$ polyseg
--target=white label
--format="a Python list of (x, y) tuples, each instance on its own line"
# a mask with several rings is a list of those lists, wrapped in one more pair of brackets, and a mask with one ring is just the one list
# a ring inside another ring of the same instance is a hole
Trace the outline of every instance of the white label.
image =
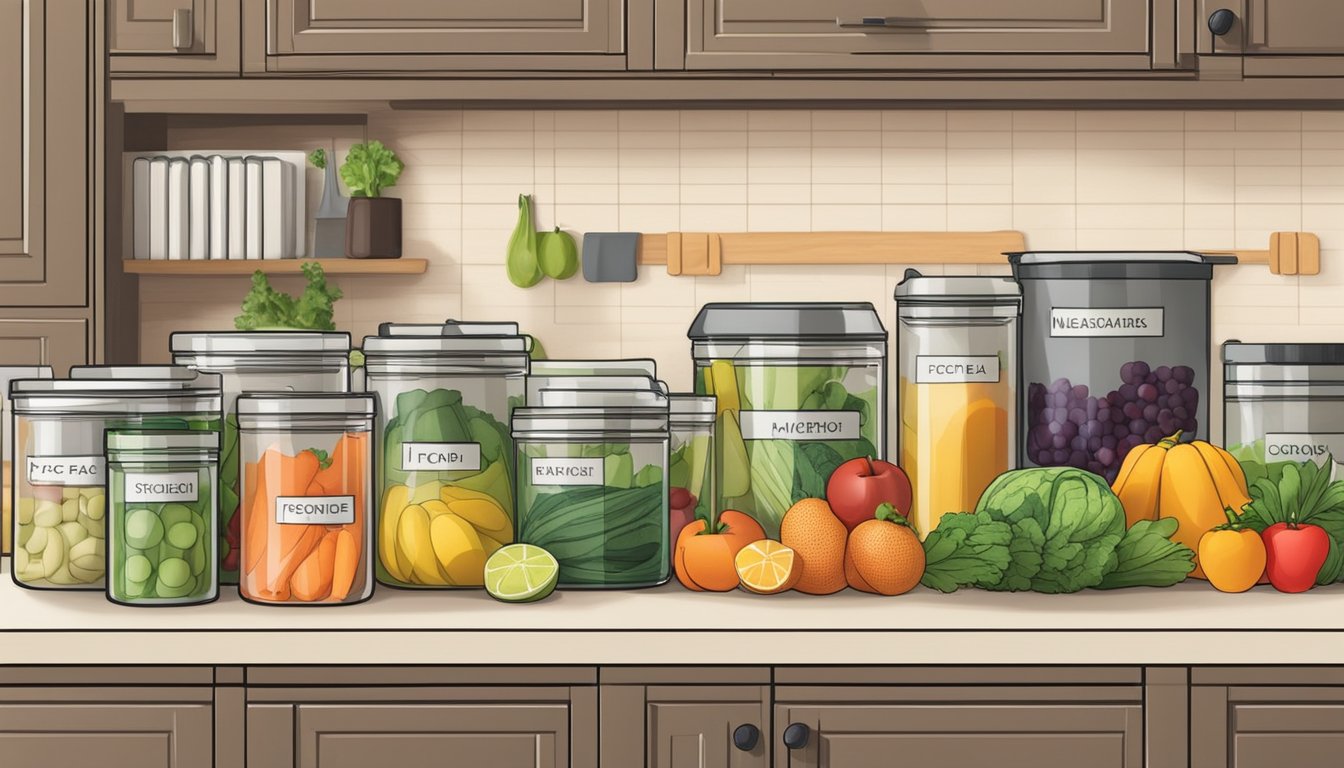
[(476, 443), (402, 443), (402, 471), (479, 471), (481, 467), (481, 452), (480, 445)]
[(916, 356), (916, 383), (921, 384), (948, 383), (997, 383), (1000, 379), (1000, 362), (998, 356)]
[(744, 440), (756, 440), (777, 439), (803, 441), (855, 440), (860, 439), (860, 414), (856, 411), (743, 411), (739, 414), (741, 435)]
[(601, 486), (604, 481), (604, 460), (600, 458), (532, 458), (530, 464), (532, 486)]
[(180, 473), (125, 473), (124, 478), (124, 497), (127, 502), (155, 503), (160, 502), (195, 502), (199, 500), (198, 485), (198, 474), (194, 472)]
[(344, 525), (353, 523), (355, 516), (355, 496), (313, 496), (311, 497), (278, 497), (275, 506), (275, 522), (282, 524)]
[(1329, 454), (1335, 462), (1344, 462), (1344, 434), (1318, 433), (1270, 433), (1265, 436), (1265, 458), (1267, 463), (1288, 461), (1299, 462), (1314, 461), (1322, 464)]
[(1164, 333), (1164, 308), (1051, 308), (1050, 335), (1054, 337), (1161, 337)]
[(74, 487), (93, 487), (105, 485), (105, 461), (103, 456), (60, 456), (58, 457), (27, 457), (27, 471), (28, 483), (36, 485), (60, 485)]

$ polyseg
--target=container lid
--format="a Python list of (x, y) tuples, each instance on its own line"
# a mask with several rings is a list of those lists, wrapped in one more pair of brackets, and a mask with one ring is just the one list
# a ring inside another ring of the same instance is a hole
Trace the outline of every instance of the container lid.
[(916, 270), (909, 268), (895, 290), (894, 297), (898, 302), (918, 303), (975, 304), (1015, 304), (1021, 302), (1021, 288), (1017, 281), (1009, 277), (979, 276), (924, 276)]
[(0, 366), (0, 408), (6, 407), (10, 383), (11, 381), (21, 379), (52, 379), (53, 375), (51, 366)]
[(431, 323), (400, 323), (386, 322), (379, 325), (378, 336), (382, 337), (397, 336), (455, 336), (474, 335), (513, 336), (520, 335), (518, 324), (513, 322), (471, 322), (448, 319), (443, 324)]
[(544, 409), (549, 408), (590, 408), (599, 410), (608, 409), (652, 409), (667, 410), (669, 406), (668, 396), (657, 390), (611, 389), (544, 389), (539, 392), (539, 406)]
[(538, 391), (554, 389), (582, 390), (586, 389), (607, 390), (663, 390), (666, 385), (646, 376), (610, 376), (606, 375), (584, 376), (537, 376), (533, 375), (528, 378)]
[(219, 396), (222, 380), (221, 375), (175, 366), (76, 366), (71, 368), (71, 377), (67, 379), (18, 379), (10, 383), (11, 396), (23, 395), (69, 397), (153, 398), (180, 394), (192, 396)]
[(532, 345), (530, 337), (518, 334), (517, 323), (464, 323), (451, 320), (442, 324), (410, 324), (382, 323), (379, 328), (379, 335), (365, 337), (362, 348), (366, 356), (413, 354), (441, 356), (506, 354), (517, 355), (530, 353)]
[(276, 393), (247, 393), (240, 395), (237, 401), (237, 412), (239, 416), (250, 415), (309, 416), (373, 416), (375, 407), (373, 396), (342, 393)]
[(1235, 256), (1202, 254), (1189, 251), (1032, 251), (1005, 253), (1018, 280), (1043, 279), (1212, 279), (1212, 266), (1238, 263)]
[(106, 431), (106, 447), (109, 452), (118, 451), (136, 452), (157, 451), (208, 452), (218, 451), (220, 446), (220, 436), (218, 432), (201, 430), (150, 430), (118, 429)]
[(656, 377), (656, 362), (652, 359), (575, 360), (550, 359), (532, 361), (530, 370), (532, 376), (586, 376), (599, 375)]
[(810, 341), (843, 340), (885, 341), (888, 336), (872, 303), (711, 303), (704, 306), (693, 322), (687, 336), (694, 341), (721, 339), (769, 339)]
[(1229, 340), (1222, 345), (1222, 359), (1224, 363), (1234, 365), (1344, 365), (1344, 344), (1336, 343), (1274, 343), (1266, 344), (1244, 343), (1237, 340)]
[(673, 393), (668, 395), (670, 411), (673, 416), (695, 416), (706, 415), (713, 417), (717, 415), (717, 398), (712, 395), (698, 395), (686, 393)]
[(170, 351), (174, 354), (273, 354), (296, 355), (329, 353), (347, 355), (351, 347), (350, 334), (343, 332), (296, 331), (258, 331), (226, 332), (177, 332), (170, 335)]

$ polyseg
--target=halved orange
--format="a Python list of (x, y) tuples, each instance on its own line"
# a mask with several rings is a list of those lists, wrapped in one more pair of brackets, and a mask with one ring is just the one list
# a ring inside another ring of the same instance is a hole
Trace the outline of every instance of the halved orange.
[(801, 574), (801, 563), (796, 557), (794, 550), (777, 541), (766, 539), (751, 543), (737, 553), (734, 562), (742, 587), (759, 594), (776, 594), (793, 588)]

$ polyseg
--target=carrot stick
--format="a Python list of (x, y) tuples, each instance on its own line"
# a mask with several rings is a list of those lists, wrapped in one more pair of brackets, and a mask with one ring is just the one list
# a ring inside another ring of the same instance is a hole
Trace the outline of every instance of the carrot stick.
[(330, 594), (332, 587), (332, 571), (337, 545), (333, 533), (328, 533), (296, 569), (290, 582), (292, 595), (298, 600), (312, 602), (323, 600)]
[(353, 584), (360, 562), (360, 551), (356, 538), (349, 527), (336, 531), (335, 538), (335, 554), (330, 598), (334, 601), (342, 601), (346, 599)]

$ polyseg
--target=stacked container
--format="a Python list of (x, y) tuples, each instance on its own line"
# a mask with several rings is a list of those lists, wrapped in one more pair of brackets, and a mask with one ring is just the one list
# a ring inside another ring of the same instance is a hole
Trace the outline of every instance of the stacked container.
[(512, 412), (523, 403), (530, 341), (514, 324), (447, 323), (442, 325), (382, 326), (378, 336), (364, 338), (366, 389), (376, 395), (380, 408), (377, 430), (383, 440), (377, 461), (379, 554), (376, 575), (381, 583), (399, 587), (440, 588), (483, 586), (483, 561), (500, 546), (513, 542), (515, 530), (512, 482), (515, 454), (508, 425)]
[(669, 396), (670, 416), (670, 435), (668, 469), (670, 532), (673, 543), (682, 529), (697, 517), (713, 520), (717, 518), (717, 513), (713, 467), (716, 402), (715, 397), (673, 393)]
[(21, 586), (35, 588), (104, 589), (107, 498), (106, 493), (105, 430), (127, 428), (170, 430), (218, 430), (221, 410), (220, 377), (183, 368), (145, 366), (116, 368), (76, 367), (70, 380), (19, 379), (11, 383), (11, 401), (14, 414), (15, 498), (13, 579)]
[(241, 564), (240, 594), (247, 601), (269, 604), (310, 605), (352, 604), (368, 599), (373, 585), (370, 551), (372, 539), (374, 398), (370, 396), (335, 393), (254, 393), (241, 396), (236, 402), (242, 467)]
[(1017, 355), (1021, 292), (1015, 280), (995, 277), (926, 277), (910, 269), (895, 291), (898, 310), (900, 465), (910, 477), (915, 495), (910, 517), (922, 538), (935, 528), (943, 514), (974, 509), (982, 492), (999, 474), (1016, 467)]
[(512, 424), (518, 453), (517, 510), (519, 540), (546, 549), (559, 561), (559, 586), (570, 588), (629, 588), (653, 586), (666, 582), (671, 576), (669, 536), (668, 491), (669, 406), (667, 396), (648, 378), (645, 388), (624, 390), (598, 389), (541, 390), (540, 406), (517, 409)]
[(256, 332), (173, 333), (170, 342), (174, 363), (221, 375), (223, 383), (224, 418), (220, 465), (220, 510), (219, 543), (221, 584), (238, 583), (240, 532), (237, 514), (239, 503), (240, 463), (235, 402), (239, 395), (248, 392), (304, 391), (309, 392), (349, 392), (350, 336), (345, 333), (294, 331)]
[(1344, 464), (1344, 344), (1249, 344), (1234, 340), (1223, 344), (1224, 384), (1224, 446), (1239, 460), (1249, 484), (1266, 477), (1277, 483), (1286, 464), (1332, 459), (1336, 465)]
[(859, 457), (884, 458), (886, 450), (887, 335), (873, 306), (867, 303), (750, 303), (704, 305), (690, 329), (697, 393), (717, 397), (716, 450), (717, 508), (741, 510), (758, 520), (769, 537), (778, 537), (782, 516), (799, 497), (824, 497), (827, 478), (843, 461)]
[(12, 468), (12, 450), (10, 436), (7, 432), (10, 428), (9, 424), (10, 418), (8, 399), (10, 381), (16, 379), (43, 378), (52, 379), (52, 369), (48, 366), (0, 366), (0, 450), (3, 454), (3, 463), (0, 469), (0, 540), (0, 554), (11, 554), (13, 491), (11, 486)]

